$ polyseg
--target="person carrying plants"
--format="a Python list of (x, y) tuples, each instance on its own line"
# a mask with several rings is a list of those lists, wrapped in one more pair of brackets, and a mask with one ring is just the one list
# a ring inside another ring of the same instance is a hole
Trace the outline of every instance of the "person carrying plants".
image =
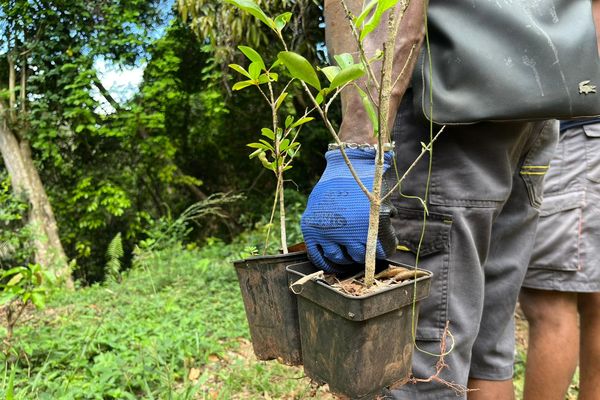
[[(378, 257), (420, 266), (434, 272), (430, 296), (421, 303), (413, 362), (413, 376), (424, 379), (435, 375), (442, 341), (447, 344), (444, 360), (447, 365), (438, 377), (426, 383), (408, 384), (392, 392), (397, 399), (458, 399), (450, 384), (464, 385), (473, 390), (460, 395), (472, 399), (513, 399), (514, 311), (534, 241), (543, 192), (542, 183), (558, 139), (558, 118), (600, 114), (600, 102), (594, 86), (600, 82), (600, 73), (590, 1), (544, 0), (533, 2), (452, 0), (429, 0), (428, 13), (428, 46), (423, 46), (411, 83), (408, 71), (413, 69), (423, 33), (423, 2), (411, 1), (406, 10), (396, 50), (407, 62), (397, 68), (404, 71), (392, 92), (392, 103), (399, 111), (388, 120), (394, 124), (394, 150), (385, 157), (386, 179), (390, 188), (411, 165), (442, 125), (447, 126), (434, 144), (430, 157), (416, 164), (382, 214), (378, 240)], [(348, 172), (338, 149), (332, 148), (326, 153), (327, 167), (312, 192), (301, 221), (310, 260), (325, 271), (338, 271), (346, 265), (363, 261), (368, 219), (367, 199)], [(348, 90), (342, 97), (343, 119), (340, 134), (349, 157), (364, 183), (373, 177), (375, 136), (359, 96)], [(344, 9), (338, 0), (325, 0), (325, 15), (328, 52), (333, 54), (356, 53)], [(375, 55), (383, 40), (383, 30), (370, 35), (363, 44), (367, 56)], [(355, 15), (363, 2), (346, 0), (345, 4)], [(444, 335), (447, 321), (452, 336)]]
[(545, 182), (544, 201), (533, 253), (521, 292), (520, 303), (529, 324), (529, 343), (525, 377), (524, 400), (536, 399), (561, 400), (565, 398), (579, 360), (579, 399), (600, 399), (600, 386), (597, 381), (600, 376), (600, 259), (594, 252), (600, 245), (600, 119), (561, 122), (560, 140), (556, 154), (551, 163)]

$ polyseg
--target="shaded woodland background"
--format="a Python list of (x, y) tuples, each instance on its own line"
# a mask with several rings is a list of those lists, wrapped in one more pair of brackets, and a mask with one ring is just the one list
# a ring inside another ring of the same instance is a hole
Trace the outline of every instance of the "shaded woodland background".
[[(135, 249), (164, 247), (171, 239), (199, 247), (210, 237), (230, 241), (244, 231), (266, 223), (275, 187), (273, 177), (255, 160), (249, 160), (246, 144), (255, 140), (263, 126), (269, 126), (270, 114), (258, 92), (251, 90), (233, 93), (231, 87), (237, 78), (228, 63), (246, 63), (235, 47), (240, 43), (256, 48), (262, 55), (275, 55), (274, 41), (253, 17), (244, 16), (225, 2), (214, 0), (101, 0), (97, 1), (23, 0), (2, 0), (0, 8), (0, 241), (0, 269), (35, 263), (61, 276), (67, 285), (73, 284), (66, 271), (73, 270), (73, 279), (85, 285), (105, 279), (111, 258), (117, 260), (117, 269), (128, 269)], [(286, 32), (294, 48), (316, 62), (325, 63), (321, 1), (262, 0), (260, 4), (272, 14), (291, 10), (299, 17)], [(306, 195), (324, 168), (323, 156), (329, 137), (317, 122), (302, 131), (302, 149), (288, 177), (288, 200), (299, 214)], [(102, 68), (115, 72), (144, 68), (141, 84), (121, 90), (104, 85)], [(287, 113), (302, 113), (306, 105), (298, 86), (283, 107)], [(178, 217), (187, 209), (185, 224), (176, 224)]]

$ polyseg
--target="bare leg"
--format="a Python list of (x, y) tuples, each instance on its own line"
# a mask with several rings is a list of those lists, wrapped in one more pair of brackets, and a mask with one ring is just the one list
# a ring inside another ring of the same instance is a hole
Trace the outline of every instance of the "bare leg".
[(598, 380), (600, 376), (600, 293), (579, 293), (578, 298), (580, 316), (581, 332), (580, 363), (580, 385), (579, 400), (593, 400), (600, 399), (600, 384)]
[(514, 400), (514, 389), (512, 380), (499, 381), (495, 381), (476, 379), (469, 379), (468, 389), (478, 389), (468, 393), (468, 400)]
[(520, 300), (521, 306), (529, 324), (529, 344), (525, 377), (524, 400), (563, 400), (566, 394), (576, 368), (578, 359), (579, 339), (577, 300), (577, 293), (547, 291), (524, 288), (521, 292)]

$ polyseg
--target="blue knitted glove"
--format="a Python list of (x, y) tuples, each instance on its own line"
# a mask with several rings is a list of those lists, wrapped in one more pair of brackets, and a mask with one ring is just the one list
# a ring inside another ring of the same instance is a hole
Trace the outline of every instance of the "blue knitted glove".
[[(309, 257), (313, 264), (327, 272), (339, 272), (343, 270), (335, 266), (359, 263), (364, 265), (369, 218), (369, 200), (352, 176), (339, 149), (326, 152), (327, 167), (309, 197), (307, 207), (301, 219), (301, 226)], [(396, 239), (390, 217), (396, 212), (390, 202), (386, 200), (381, 208), (376, 258), (387, 258), (395, 251)], [(345, 149), (347, 154), (357, 174), (368, 189), (372, 189), (375, 167), (375, 149)], [(384, 156), (384, 171), (390, 167), (393, 161), (393, 152), (386, 152)]]

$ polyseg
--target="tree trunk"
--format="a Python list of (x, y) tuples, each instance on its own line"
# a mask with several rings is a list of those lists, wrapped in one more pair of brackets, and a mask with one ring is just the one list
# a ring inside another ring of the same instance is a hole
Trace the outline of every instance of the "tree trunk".
[(6, 121), (0, 121), (0, 151), (9, 174), (14, 193), (19, 197), (27, 201), (30, 207), (29, 216), (29, 222), (34, 228), (35, 261), (50, 270), (69, 288), (73, 288), (73, 284), (67, 259), (61, 242), (55, 217), (44, 187), (33, 162), (30, 145), (26, 140), (20, 141), (11, 129), (7, 126)]

